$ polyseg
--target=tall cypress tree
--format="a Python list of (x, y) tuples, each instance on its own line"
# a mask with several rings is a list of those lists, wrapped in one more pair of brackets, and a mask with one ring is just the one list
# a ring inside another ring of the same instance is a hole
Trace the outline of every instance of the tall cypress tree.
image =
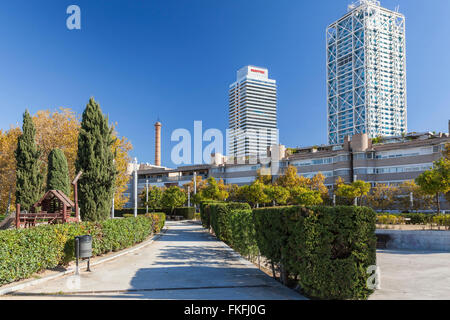
[(81, 128), (78, 139), (78, 151), (75, 165), (77, 172), (82, 170), (83, 174), (78, 182), (79, 188), (79, 203), (81, 218), (88, 221), (100, 221), (108, 218), (111, 209), (113, 193), (113, 189), (117, 172), (113, 163), (114, 155), (111, 149), (113, 142), (112, 130), (108, 124), (108, 119), (103, 116), (100, 106), (91, 97), (82, 116)]
[(15, 156), (17, 165), (16, 170), (16, 203), (19, 203), (23, 209), (30, 210), (32, 205), (38, 201), (41, 196), (42, 191), (43, 179), (44, 178), (40, 170), (41, 168), (41, 162), (39, 159), (41, 152), (38, 148), (35, 141), (35, 128), (31, 117), (27, 109), (23, 115), (23, 123), (22, 134), (18, 139), (17, 148), (15, 151)]
[(48, 157), (48, 162), (47, 183), (46, 190), (59, 190), (63, 192), (67, 195), (70, 195), (70, 184), (68, 168), (67, 160), (62, 150), (56, 148), (51, 151)]

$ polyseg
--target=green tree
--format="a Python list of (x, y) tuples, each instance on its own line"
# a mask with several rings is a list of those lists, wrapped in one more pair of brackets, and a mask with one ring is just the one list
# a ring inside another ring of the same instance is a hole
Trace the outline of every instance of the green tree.
[(140, 195), (141, 202), (142, 202), (144, 206), (148, 206), (150, 210), (154, 211), (162, 207), (162, 201), (161, 203), (163, 193), (162, 189), (156, 186), (150, 186), (148, 190), (148, 201), (146, 201), (147, 197), (147, 190), (144, 188)]
[(170, 209), (171, 215), (173, 212), (174, 208), (181, 207), (186, 203), (187, 199), (186, 193), (180, 188), (177, 186), (171, 186), (164, 191), (162, 196), (161, 199), (161, 203), (162, 207), (166, 209)]
[(308, 188), (298, 186), (291, 189), (291, 198), (293, 199), (293, 203), (304, 206), (318, 205), (322, 203), (323, 201), (320, 192), (316, 190), (312, 190)]
[(38, 201), (42, 194), (43, 188), (43, 181), (44, 177), (41, 171), (42, 164), (40, 160), (41, 152), (37, 147), (35, 139), (36, 131), (31, 117), (27, 109), (23, 116), (23, 133), (18, 137), (17, 146), (15, 151), (16, 165), (16, 203), (20, 204), (23, 209), (30, 210), (32, 205)]
[(268, 199), (274, 206), (279, 205), (285, 205), (289, 199), (290, 195), (289, 191), (285, 188), (280, 186), (267, 186), (264, 191), (268, 197)]
[(450, 191), (450, 159), (442, 158), (438, 161), (434, 162), (434, 166), (433, 169), (424, 172), (419, 176), (415, 180), (420, 187), (424, 193), (431, 195), (435, 195), (436, 202), (437, 212), (440, 213), (440, 196), (442, 193), (446, 193)]
[(337, 189), (335, 193), (337, 197), (338, 196), (344, 198), (350, 201), (356, 198), (357, 199), (359, 198), (361, 203), (361, 201), (362, 197), (367, 195), (371, 188), (371, 184), (360, 180), (358, 180), (348, 185), (346, 184), (340, 183), (337, 185)]
[(207, 183), (205, 187), (201, 190), (201, 200), (212, 200), (223, 201), (228, 198), (229, 193), (228, 195), (227, 189), (222, 180), (221, 179), (218, 183), (214, 177), (211, 177), (207, 179)]
[(107, 219), (110, 215), (115, 182), (117, 173), (116, 168), (113, 162), (115, 156), (112, 151), (112, 146), (114, 143), (112, 129), (108, 124), (108, 120), (102, 113), (100, 107), (91, 97), (83, 113), (80, 131), (78, 138), (78, 149), (76, 162), (75, 164), (77, 172), (82, 170), (83, 174), (78, 182), (79, 194), (79, 203), (81, 216), (83, 220), (92, 221), (98, 221)]
[(67, 160), (62, 150), (55, 148), (49, 154), (48, 159), (48, 163), (47, 182), (46, 187), (47, 191), (50, 190), (59, 190), (63, 192), (68, 196), (70, 196), (70, 183), (68, 167)]
[(243, 196), (246, 200), (249, 203), (255, 207), (259, 207), (260, 204), (264, 204), (269, 202), (270, 200), (266, 193), (265, 192), (266, 187), (261, 181), (257, 180), (255, 180), (252, 184), (248, 186), (244, 186), (240, 189), (242, 189)]

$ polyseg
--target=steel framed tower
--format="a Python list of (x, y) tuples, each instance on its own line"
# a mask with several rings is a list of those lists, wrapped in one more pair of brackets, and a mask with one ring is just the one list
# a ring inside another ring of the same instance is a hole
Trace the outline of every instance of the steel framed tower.
[(348, 13), (328, 27), (326, 31), (327, 51), (327, 94), (328, 144), (339, 144), (343, 142), (345, 136), (360, 133), (367, 133), (371, 138), (379, 136), (399, 136), (407, 132), (406, 62), (405, 39), (405, 17), (396, 11), (391, 11), (380, 6), (380, 2), (375, 0), (360, 0), (359, 3), (353, 4), (348, 7)]

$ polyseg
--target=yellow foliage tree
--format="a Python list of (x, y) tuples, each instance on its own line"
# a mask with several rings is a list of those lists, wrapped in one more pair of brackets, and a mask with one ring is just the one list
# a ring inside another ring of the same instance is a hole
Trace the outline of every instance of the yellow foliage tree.
[(0, 130), (0, 214), (8, 213), (11, 205), (15, 203), (16, 172), (15, 174), (16, 166), (14, 152), (17, 146), (17, 140), (21, 133), (21, 129), (18, 127), (13, 127), (7, 131)]
[(56, 111), (52, 112), (49, 110), (40, 110), (33, 116), (33, 120), (36, 130), (36, 142), (42, 153), (41, 159), (43, 163), (47, 164), (49, 154), (53, 149), (58, 148), (63, 151), (68, 163), (69, 175), (72, 180), (75, 176), (75, 161), (77, 153), (78, 139), (80, 124), (79, 118), (75, 112), (70, 109), (61, 107)]
[(129, 153), (132, 149), (132, 144), (124, 137), (118, 137), (118, 134), (115, 130), (113, 133), (115, 140), (112, 147), (115, 155), (115, 165), (118, 172), (116, 177), (115, 186), (114, 201), (114, 205), (115, 209), (122, 209), (125, 203), (130, 199), (123, 194), (127, 189), (127, 185), (130, 178), (130, 175), (127, 174), (127, 166), (131, 159)]

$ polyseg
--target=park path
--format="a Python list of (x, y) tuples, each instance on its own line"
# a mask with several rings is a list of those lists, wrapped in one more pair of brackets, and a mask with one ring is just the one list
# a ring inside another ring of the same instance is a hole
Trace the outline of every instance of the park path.
[(15, 292), (9, 299), (105, 299), (195, 299), (218, 300), (271, 300), (306, 299), (291, 289), (285, 287), (261, 271), (255, 266), (242, 258), (222, 242), (210, 235), (198, 224), (187, 221), (168, 221), (166, 225), (167, 231), (151, 244), (139, 250), (94, 267), (91, 273), (81, 272), (80, 279), (73, 276), (66, 276)]

